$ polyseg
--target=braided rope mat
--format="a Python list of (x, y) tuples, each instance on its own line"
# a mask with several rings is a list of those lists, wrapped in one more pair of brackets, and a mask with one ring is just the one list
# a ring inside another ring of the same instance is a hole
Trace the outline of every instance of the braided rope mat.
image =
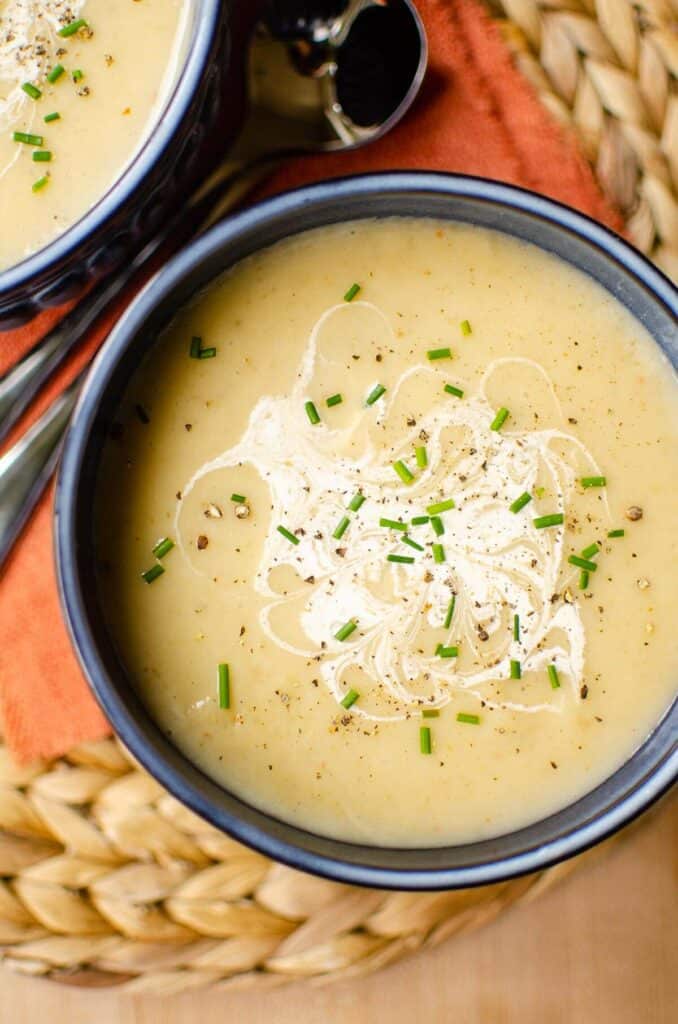
[[(320, 982), (375, 970), (415, 950), (488, 922), (512, 904), (533, 898), (609, 845), (545, 872), (495, 886), (450, 893), (412, 894), (363, 890), (311, 877), (274, 863), (227, 838), (179, 804), (127, 757), (114, 739), (79, 746), (57, 762), (16, 766), (0, 743), (0, 954), (6, 967), (80, 986), (118, 985), (129, 991), (167, 994), (202, 987), (259, 989), (302, 978)], [(678, 45), (674, 0), (489, 0), (518, 65), (554, 116), (577, 134), (605, 192), (623, 212), (631, 240), (674, 278), (678, 278)]]
[(599, 850), (544, 872), (506, 883), (453, 893), (393, 893), (355, 888), (312, 877), (272, 862), (221, 834), (170, 796), (111, 740), (83, 744), (55, 763), (17, 766), (0, 745), (0, 951), (6, 966), (80, 986), (122, 985), (128, 991), (168, 994), (209, 985), (224, 988), (270, 987), (289, 980), (342, 978), (374, 970), (414, 950), (489, 921), (514, 902), (533, 898)]
[(676, 281), (678, 275), (678, 5), (675, 0), (488, 0), (517, 63), (555, 119), (575, 131), (605, 193), (625, 216), (628, 238)]

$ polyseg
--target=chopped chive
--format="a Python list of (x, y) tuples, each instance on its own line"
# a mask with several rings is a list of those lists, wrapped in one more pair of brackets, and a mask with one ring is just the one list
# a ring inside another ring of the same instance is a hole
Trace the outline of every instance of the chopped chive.
[(379, 523), (380, 527), (383, 527), (403, 531), (407, 531), (407, 524), (400, 521), (397, 521), (386, 518), (380, 518)]
[(230, 499), (233, 502), (237, 504), (244, 504), (247, 500), (245, 496), (244, 496), (235, 492), (231, 494)]
[(458, 658), (458, 646), (451, 646), (437, 645), (436, 653), (439, 657), (447, 659), (450, 658)]
[(395, 554), (389, 554), (386, 560), (392, 563), (405, 564), (412, 564), (415, 560), (413, 556), (407, 556)]
[(57, 63), (50, 71), (47, 75), (47, 80), (50, 84), (54, 84), (61, 76), (65, 70), (64, 66), (59, 63)]
[(520, 618), (518, 614), (514, 614), (513, 621), (513, 637), (514, 641), (519, 642), (520, 640)]
[(52, 152), (47, 150), (38, 150), (33, 152), (32, 157), (33, 162), (51, 162), (52, 158)]
[(521, 665), (520, 661), (511, 659), (510, 664), (510, 677), (513, 679), (521, 679)]
[(447, 393), (455, 396), (459, 398), (463, 397), (464, 393), (463, 389), (461, 389), (455, 386), (450, 384), (446, 384), (443, 390)]
[(431, 729), (427, 726), (422, 726), (419, 731), (420, 737), (420, 750), (422, 754), (430, 755), (432, 751), (431, 734)]
[(52, 113), (45, 115), (43, 119), (45, 123), (50, 123), (55, 121), (60, 120), (61, 116), (59, 112), (52, 112)]
[(431, 708), (423, 708), (422, 711), (422, 717), (425, 718), (430, 719), (439, 717), (439, 709)]
[(451, 624), (454, 612), (456, 600), (456, 596), (454, 594), (450, 601), (446, 614), (444, 622), (444, 628), (449, 629)]
[(304, 406), (307, 415), (309, 420), (312, 425), (317, 425), (320, 421), (320, 417), (317, 411), (316, 407), (312, 401), (307, 401)]
[(513, 501), (509, 507), (509, 510), (513, 513), (517, 513), (527, 504), (532, 500), (532, 496), (527, 492), (523, 492), (518, 498)]
[(153, 548), (152, 551), (156, 558), (161, 559), (173, 549), (175, 543), (168, 537), (160, 539)]
[(586, 590), (589, 585), (589, 572), (583, 569), (580, 571), (579, 582), (579, 590)]
[(455, 508), (455, 503), (453, 499), (446, 499), (446, 500), (432, 504), (427, 507), (427, 513), (432, 516)]
[(501, 407), (497, 412), (490, 426), (491, 431), (499, 431), (505, 422), (509, 415), (509, 410), (505, 407)]
[(199, 359), (202, 347), (202, 338), (195, 336), (191, 338), (189, 353), (191, 358)]
[(22, 84), (21, 89), (32, 99), (37, 101), (42, 95), (42, 91), (30, 82), (26, 82)]
[(614, 529), (609, 531), (607, 535), (608, 538), (617, 538), (625, 536), (625, 529)]
[(87, 23), (85, 19), (80, 18), (69, 23), (58, 30), (58, 35), (63, 38), (67, 38), (75, 34), (82, 28), (87, 27)]
[(582, 477), (580, 481), (581, 485), (585, 488), (602, 487), (606, 486), (606, 476), (592, 476), (590, 477)]
[(208, 347), (200, 349), (199, 358), (204, 359), (214, 358), (217, 353), (216, 347)]
[(414, 541), (408, 536), (404, 535), (402, 538), (402, 542), (407, 545), (416, 550), (421, 552), (425, 550), (423, 546)]
[(334, 539), (340, 539), (346, 531), (350, 523), (350, 518), (344, 515), (339, 522), (332, 535)]
[(418, 516), (414, 517), (411, 521), (412, 525), (424, 525), (430, 521), (430, 516)]
[(568, 563), (591, 572), (595, 572), (597, 569), (597, 564), (594, 562), (576, 555), (570, 555), (568, 558)]
[(436, 543), (432, 544), (432, 550), (434, 562), (439, 563), (444, 563), (446, 559), (445, 553), (443, 545)]
[(151, 584), (153, 582), (165, 572), (165, 568), (160, 563), (156, 563), (150, 568), (141, 574), (142, 578), (147, 584)]
[(404, 483), (409, 485), (414, 481), (414, 476), (402, 459), (393, 463), (393, 468), (402, 481)]
[(351, 500), (348, 506), (349, 510), (354, 511), (358, 511), (366, 499), (364, 495), (358, 492)]
[(355, 689), (351, 688), (340, 702), (342, 706), (346, 709), (350, 709), (355, 702), (359, 699), (360, 694)]
[(386, 388), (382, 384), (377, 384), (369, 394), (366, 399), (366, 405), (371, 406), (386, 392)]
[(557, 670), (555, 664), (549, 664), (547, 668), (549, 680), (551, 685), (551, 688), (554, 689), (560, 688), (560, 683)]
[(137, 403), (135, 406), (135, 411), (137, 416), (139, 420), (142, 424), (147, 425), (150, 423), (150, 417), (146, 409), (141, 404)]
[(582, 550), (581, 554), (582, 558), (586, 559), (591, 558), (597, 554), (600, 550), (600, 547), (597, 542), (594, 542)]
[(84, 72), (80, 69), (75, 69), (72, 73), (72, 79), (75, 84), (84, 77)]
[(462, 335), (467, 336), (472, 333), (472, 329), (469, 321), (470, 320), (466, 319), (460, 322), (460, 327)]
[(452, 353), (450, 347), (444, 347), (427, 351), (427, 358), (432, 361), (444, 358), (452, 358)]
[(343, 402), (343, 398), (340, 393), (336, 393), (326, 399), (326, 407), (333, 407)]
[(473, 714), (459, 712), (456, 717), (456, 720), (461, 723), (467, 724), (480, 725), (480, 716)]
[(428, 464), (427, 450), (425, 446), (416, 446), (415, 449), (416, 463), (419, 468), (425, 468)]
[(537, 498), (541, 500), (546, 492), (546, 488), (542, 486), (539, 486), (535, 488), (535, 493), (537, 497)]
[(221, 662), (218, 666), (218, 693), (219, 707), (222, 709), (230, 709), (230, 672), (228, 664)]
[(432, 516), (430, 521), (434, 532), (437, 536), (442, 536), (445, 531), (444, 525), (442, 519), (438, 516)]
[(564, 521), (564, 513), (556, 513), (538, 517), (533, 520), (533, 524), (537, 530), (554, 526), (562, 525)]
[(361, 290), (361, 286), (354, 282), (345, 294), (344, 297), (344, 301), (351, 302), (358, 294)]
[(299, 538), (292, 533), (283, 526), (279, 525), (276, 530), (291, 543), (295, 545), (299, 545)]
[(341, 642), (345, 641), (355, 630), (357, 627), (357, 623), (353, 620), (348, 620), (335, 634), (335, 639)]
[(32, 186), (32, 190), (35, 194), (40, 191), (48, 184), (49, 180), (49, 175), (45, 175), (34, 182)]
[(44, 144), (44, 140), (43, 136), (19, 131), (13, 131), (13, 141), (33, 146), (40, 147)]

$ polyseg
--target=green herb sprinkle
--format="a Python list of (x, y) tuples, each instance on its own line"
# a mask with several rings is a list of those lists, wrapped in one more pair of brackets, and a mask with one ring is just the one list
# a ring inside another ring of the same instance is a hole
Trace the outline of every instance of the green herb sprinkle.
[(313, 425), (317, 425), (320, 421), (320, 417), (317, 411), (316, 407), (312, 401), (307, 401), (304, 406), (309, 422)]
[(218, 666), (218, 700), (220, 709), (230, 709), (230, 674), (229, 665), (221, 662)]
[(456, 720), (461, 723), (465, 724), (480, 725), (480, 716), (475, 714), (463, 713), (461, 712), (456, 715)]
[(542, 529), (562, 525), (564, 522), (564, 513), (554, 513), (533, 519), (533, 524), (536, 529)]
[(161, 559), (175, 546), (173, 541), (168, 536), (160, 539), (152, 549), (152, 553), (156, 558)]
[(524, 492), (510, 504), (509, 509), (513, 514), (517, 513), (532, 500), (532, 496), (528, 492)]
[(371, 406), (377, 402), (383, 395), (387, 390), (382, 384), (377, 384), (369, 394), (366, 399), (366, 405)]
[(297, 545), (300, 543), (299, 538), (292, 533), (283, 526), (277, 526), (277, 531), (286, 539), (292, 544)]
[(505, 407), (501, 407), (497, 412), (490, 426), (491, 431), (499, 432), (509, 415), (509, 410)]

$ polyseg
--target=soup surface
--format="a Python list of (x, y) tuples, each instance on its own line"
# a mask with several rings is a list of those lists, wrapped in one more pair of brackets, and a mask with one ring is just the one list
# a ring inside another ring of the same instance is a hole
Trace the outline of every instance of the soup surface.
[(54, 239), (87, 212), (110, 188), (151, 131), (178, 73), (184, 51), (189, 0), (0, 0), (0, 257), (0, 270), (13, 265)]
[(207, 773), (256, 806), (319, 833), (369, 843), (410, 846), (472, 841), (524, 826), (580, 797), (614, 771), (648, 735), (672, 701), (675, 682), (675, 598), (678, 492), (666, 483), (678, 477), (678, 390), (670, 365), (639, 323), (593, 282), (555, 258), (502, 234), (447, 222), (391, 218), (337, 226), (297, 236), (241, 263), (185, 308), (153, 348), (125, 396), (104, 455), (97, 516), (101, 594), (118, 648), (147, 706), (174, 742)]

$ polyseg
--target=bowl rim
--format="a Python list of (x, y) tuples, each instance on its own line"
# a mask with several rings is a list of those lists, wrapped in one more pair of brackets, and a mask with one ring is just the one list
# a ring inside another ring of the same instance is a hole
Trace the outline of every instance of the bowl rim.
[(132, 198), (168, 147), (178, 128), (185, 118), (207, 66), (212, 45), (219, 26), (223, 0), (198, 0), (200, 7), (195, 13), (194, 26), (188, 28), (187, 51), (174, 84), (169, 91), (151, 131), (145, 136), (118, 177), (114, 179), (101, 197), (64, 231), (42, 247), (19, 261), (0, 271), (0, 297), (29, 287), (35, 279), (39, 279), (53, 267), (64, 263)]
[[(227, 256), (229, 245), (262, 223), (297, 213), (310, 205), (385, 194), (430, 194), (487, 202), (541, 220), (597, 249), (607, 261), (628, 271), (674, 320), (678, 321), (678, 293), (668, 278), (622, 238), (582, 213), (536, 193), (484, 178), (433, 172), (410, 171), (363, 174), (309, 185), (266, 199), (223, 221), (177, 255), (146, 285), (123, 315), (96, 358), (78, 402), (66, 440), (57, 485), (55, 509), (55, 533), (58, 582), (62, 607), (73, 645), (93, 693), (120, 739), (145, 768), (173, 795), (219, 829), (277, 861), (345, 883), (388, 889), (435, 890), (490, 884), (542, 869), (588, 849), (632, 820), (669, 789), (678, 776), (678, 697), (649, 736), (617, 771), (588, 794), (550, 816), (504, 836), (531, 832), (588, 799), (634, 761), (642, 773), (625, 792), (615, 794), (600, 813), (590, 814), (547, 842), (533, 841), (521, 853), (481, 860), (465, 866), (413, 868), (381, 865), (378, 859), (432, 851), (365, 846), (321, 837), (256, 809), (215, 783), (169, 742), (138, 702), (132, 709), (102, 662), (88, 616), (88, 603), (77, 569), (78, 538), (76, 528), (78, 484), (91, 446), (91, 429), (115, 369), (147, 319), (195, 269), (220, 253)], [(643, 755), (657, 731), (668, 728), (668, 742), (659, 759), (644, 764)], [(378, 863), (355, 862), (333, 853), (334, 849), (373, 853)], [(155, 747), (148, 749), (148, 731), (135, 711), (145, 715), (155, 735)], [(441, 852), (492, 843), (504, 837), (437, 849)], [(217, 791), (229, 806), (226, 810), (215, 808)], [(225, 258), (222, 271), (238, 260)]]

